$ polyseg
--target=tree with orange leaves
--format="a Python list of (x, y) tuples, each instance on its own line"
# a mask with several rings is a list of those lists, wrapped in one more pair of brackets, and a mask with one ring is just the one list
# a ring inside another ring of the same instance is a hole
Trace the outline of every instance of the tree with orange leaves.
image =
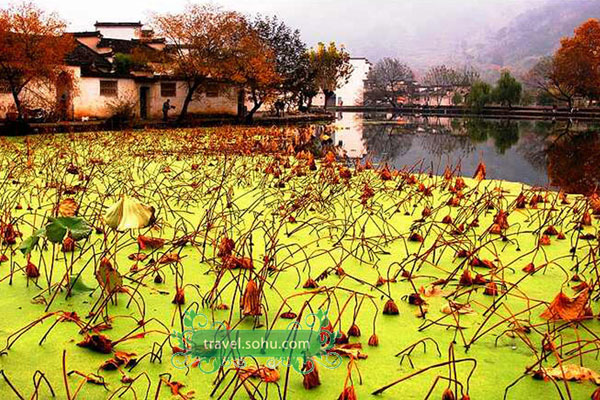
[(182, 121), (187, 114), (188, 107), (197, 92), (211, 80), (229, 80), (239, 78), (238, 64), (235, 59), (240, 56), (240, 39), (247, 30), (245, 18), (239, 13), (231, 11), (224, 11), (215, 6), (188, 4), (182, 13), (174, 14), (168, 13), (155, 15), (152, 24), (158, 34), (165, 38), (168, 43), (162, 62), (154, 64), (158, 72), (184, 80), (187, 84), (187, 93), (177, 121)]
[(244, 20), (240, 22), (238, 31), (235, 33), (238, 35), (237, 44), (237, 56), (232, 59), (233, 74), (230, 78), (232, 81), (238, 83), (248, 89), (249, 93), (249, 99), (252, 101), (253, 105), (246, 115), (246, 120), (251, 121), (255, 113), (264, 103), (273, 99), (278, 95), (280, 83), (282, 82), (282, 78), (276, 69), (276, 59), (274, 51), (261, 36), (257, 30)]
[(13, 97), (19, 120), (23, 120), (24, 114), (24, 106), (21, 96), (24, 88), (30, 83), (43, 84), (55, 82), (63, 71), (65, 57), (74, 45), (73, 37), (64, 34), (66, 23), (55, 14), (47, 13), (30, 3), (0, 9), (0, 78), (9, 89)]
[(590, 100), (596, 100), (600, 98), (600, 50), (600, 22), (595, 19), (590, 19), (574, 30), (574, 37), (569, 37), (561, 39), (561, 46), (555, 55), (555, 73), (559, 81), (563, 82), (567, 86), (572, 87), (575, 93)]

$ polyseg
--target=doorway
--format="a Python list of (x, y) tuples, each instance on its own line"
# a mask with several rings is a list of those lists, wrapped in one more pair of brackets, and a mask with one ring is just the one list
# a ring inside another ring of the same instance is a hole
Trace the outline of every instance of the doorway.
[(140, 118), (143, 119), (147, 119), (148, 115), (148, 98), (149, 88), (147, 87), (140, 87)]

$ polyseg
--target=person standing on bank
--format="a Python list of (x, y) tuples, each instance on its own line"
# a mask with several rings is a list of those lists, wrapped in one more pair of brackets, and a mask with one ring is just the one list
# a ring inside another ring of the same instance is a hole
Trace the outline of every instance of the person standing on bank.
[(163, 104), (162, 110), (163, 112), (163, 121), (168, 121), (168, 113), (171, 109), (175, 109), (175, 106), (172, 106), (170, 103), (170, 99), (167, 99)]

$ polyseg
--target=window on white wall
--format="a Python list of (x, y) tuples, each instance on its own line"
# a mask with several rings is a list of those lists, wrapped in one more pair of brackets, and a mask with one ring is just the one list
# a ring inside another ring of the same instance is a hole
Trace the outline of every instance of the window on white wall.
[(218, 84), (214, 83), (210, 83), (206, 86), (206, 90), (205, 91), (206, 97), (212, 97), (210, 98), (219, 97), (219, 88)]
[(103, 96), (110, 97), (114, 97), (118, 96), (118, 81), (114, 80), (100, 80), (100, 95)]
[(176, 82), (161, 82), (161, 97), (176, 97)]

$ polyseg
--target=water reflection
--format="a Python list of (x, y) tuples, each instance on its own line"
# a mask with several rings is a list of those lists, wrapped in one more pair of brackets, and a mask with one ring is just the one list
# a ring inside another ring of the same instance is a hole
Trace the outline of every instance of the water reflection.
[(424, 172), (442, 173), (446, 166), (456, 167), (465, 175), (473, 174), (479, 161), (485, 161), (489, 178), (522, 182), (536, 186), (547, 186), (575, 193), (588, 193), (600, 186), (600, 138), (597, 127), (580, 123), (541, 121), (485, 120), (432, 117), (410, 117), (384, 114), (340, 113), (335, 124), (334, 141), (349, 158), (370, 158), (379, 162), (387, 162), (398, 168), (411, 168)]

